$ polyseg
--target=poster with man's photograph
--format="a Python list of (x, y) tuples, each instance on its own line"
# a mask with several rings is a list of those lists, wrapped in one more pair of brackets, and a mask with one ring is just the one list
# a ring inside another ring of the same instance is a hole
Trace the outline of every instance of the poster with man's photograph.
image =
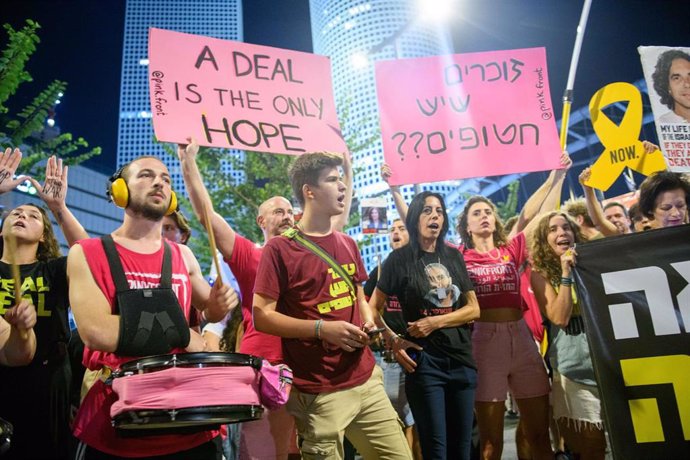
[(369, 198), (361, 200), (361, 223), (362, 233), (367, 234), (383, 234), (388, 233), (387, 208), (387, 204), (385, 198)]
[(690, 172), (690, 47), (680, 47), (642, 46), (637, 48), (641, 56), (642, 65), (652, 109), (654, 115), (660, 147), (666, 158), (670, 170), (677, 172)]

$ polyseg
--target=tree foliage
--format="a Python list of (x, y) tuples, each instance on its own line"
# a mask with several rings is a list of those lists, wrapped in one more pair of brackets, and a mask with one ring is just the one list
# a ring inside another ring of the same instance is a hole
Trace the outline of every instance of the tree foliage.
[(6, 104), (23, 83), (31, 82), (32, 78), (25, 67), (40, 41), (37, 33), (40, 26), (36, 21), (27, 20), (25, 25), (17, 31), (9, 24), (4, 25), (8, 39), (0, 56), (0, 147), (22, 147), (23, 152), (22, 169), (40, 175), (40, 171), (31, 171), (36, 164), (53, 154), (57, 154), (68, 164), (78, 164), (102, 152), (99, 146), (88, 150), (88, 142), (80, 137), (75, 138), (68, 132), (53, 137), (41, 135), (49, 115), (57, 100), (66, 92), (67, 83), (57, 80), (53, 81), (33, 98), (30, 103), (13, 114)]
[(511, 217), (517, 215), (518, 199), (518, 193), (520, 185), (520, 181), (514, 181), (507, 186), (508, 190), (508, 195), (504, 202), (500, 202), (496, 205), (498, 213), (500, 217), (503, 222), (507, 221)]

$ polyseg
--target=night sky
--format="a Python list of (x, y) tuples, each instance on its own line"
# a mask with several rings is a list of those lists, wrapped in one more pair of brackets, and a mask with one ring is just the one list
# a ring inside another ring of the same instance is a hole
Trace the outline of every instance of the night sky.
[[(19, 94), (10, 101), (10, 107), (20, 107), (55, 78), (68, 82), (68, 89), (58, 109), (57, 121), (61, 129), (86, 138), (92, 146), (101, 145), (104, 153), (86, 165), (107, 174), (115, 168), (123, 29), (125, 0), (2, 0), (0, 19), (18, 29), (28, 17), (42, 24), (40, 35), (42, 41), (27, 67), (35, 82), (24, 83)], [(636, 46), (644, 45), (690, 46), (690, 9), (683, 0), (593, 0), (576, 81), (573, 109), (586, 105), (594, 92), (604, 85), (616, 81), (633, 82), (643, 77)], [(450, 25), (456, 53), (546, 46), (552, 97), (555, 111), (560, 114), (560, 101), (565, 85), (582, 2), (573, 0), (459, 0), (458, 13)], [(243, 5), (245, 42), (304, 51), (312, 50), (308, 0), (245, 0)], [(4, 44), (7, 35), (2, 31), (0, 43)]]

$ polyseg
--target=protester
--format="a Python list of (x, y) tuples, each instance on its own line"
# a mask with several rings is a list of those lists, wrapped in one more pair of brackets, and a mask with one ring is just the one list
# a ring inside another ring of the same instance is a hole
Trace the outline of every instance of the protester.
[(258, 270), (254, 294), (254, 322), (258, 331), (281, 336), (285, 362), (293, 369), (294, 381), (287, 408), (295, 418), (303, 458), (343, 458), (343, 436), (347, 436), (364, 458), (410, 459), (411, 455), (394, 409), (384, 393), (381, 368), (376, 367), (370, 350), (367, 332), (374, 329), (373, 315), (365, 300), (361, 285), (366, 275), (356, 243), (346, 235), (332, 230), (331, 218), (344, 212), (346, 189), (337, 169), (342, 162), (340, 157), (327, 153), (307, 153), (299, 156), (290, 168), (289, 174), (294, 194), (305, 212), (297, 228), (285, 235), (270, 239), (265, 245)]
[[(191, 227), (188, 221), (184, 215), (179, 209), (170, 214), (163, 217), (162, 236), (169, 241), (180, 244), (186, 245), (191, 237)], [(201, 316), (198, 309), (194, 308), (190, 310), (190, 316), (187, 318), (190, 328), (196, 332), (201, 332)], [(218, 351), (209, 343), (215, 339), (214, 337), (203, 336), (212, 351)]]
[(646, 231), (651, 229), (656, 228), (656, 222), (654, 219), (650, 219), (645, 216), (640, 212), (639, 203), (634, 203), (630, 208), (628, 212), (631, 220), (632, 224), (633, 231), (638, 232)]
[[(69, 297), (85, 348), (84, 363), (91, 370), (103, 370), (104, 378), (96, 381), (87, 394), (75, 418), (74, 433), (81, 442), (79, 455), (84, 459), (154, 456), (170, 458), (221, 459), (220, 442), (217, 431), (203, 431), (190, 434), (156, 435), (124, 439), (117, 435), (110, 419), (110, 408), (117, 398), (111, 387), (104, 382), (110, 370), (116, 369), (134, 357), (166, 353), (200, 352), (207, 349), (201, 336), (189, 328), (186, 319), (192, 304), (211, 320), (219, 320), (238, 303), (236, 293), (226, 284), (215, 283), (211, 288), (202, 275), (196, 258), (186, 246), (166, 242), (162, 235), (162, 218), (176, 209), (176, 198), (171, 189), (171, 179), (167, 168), (158, 158), (146, 156), (134, 160), (123, 167), (112, 177), (108, 192), (116, 205), (126, 208), (123, 223), (113, 233), (102, 238), (82, 240), (70, 250), (67, 269), (70, 282)], [(143, 312), (156, 311), (157, 316), (161, 315), (160, 308), (164, 308), (170, 327), (145, 326)], [(131, 290), (117, 291), (115, 282), (129, 284)]]
[[(418, 434), (405, 389), (405, 372), (401, 365), (395, 360), (392, 348), (379, 342), (373, 343), (372, 348), (376, 357), (377, 364), (382, 368), (384, 376), (384, 385), (386, 393), (403, 424), (406, 438), (415, 458), (419, 460), (422, 459)], [(379, 311), (385, 322), (395, 334), (402, 335), (406, 333), (407, 325), (402, 312), (400, 303), (396, 296), (389, 296), (383, 304)], [(389, 230), (389, 237), (391, 248), (395, 250), (407, 245), (409, 241), (409, 234), (404, 222), (399, 218), (394, 220)], [(363, 288), (368, 301), (373, 294), (380, 275), (380, 265), (370, 272), (369, 277)]]
[[(591, 167), (586, 167), (579, 176), (579, 181), (583, 189), (585, 195), (586, 213), (586, 218), (579, 218), (580, 212), (572, 212), (576, 208), (566, 203), (566, 212), (576, 219), (586, 237), (591, 240), (599, 237), (586, 226), (594, 226), (604, 237), (630, 233), (634, 230), (629, 213), (625, 206), (617, 202), (609, 202), (602, 208), (596, 196), (594, 189), (585, 183), (591, 178)], [(643, 141), (644, 154), (650, 154), (660, 149), (658, 146), (648, 141)]]
[(171, 214), (163, 217), (162, 232), (163, 230), (162, 236), (168, 240), (180, 244), (187, 244), (191, 235), (191, 228), (188, 221), (182, 212), (177, 210)]
[(560, 198), (563, 181), (571, 162), (566, 152), (560, 159), (565, 168), (552, 172), (542, 186), (529, 198), (519, 216), (512, 238), (506, 235), (494, 204), (487, 198), (479, 196), (470, 198), (458, 219), (458, 230), (464, 244), (459, 248), (463, 255), (479, 301), (481, 316), (475, 323), (472, 336), (473, 350), (479, 374), (475, 405), (481, 441), (482, 459), (500, 459), (503, 447), (503, 425), (506, 397), (509, 390), (517, 402), (526, 439), (530, 446), (533, 459), (553, 458), (549, 437), (549, 382), (541, 357), (523, 317), (524, 304), (521, 295), (520, 268), (527, 259), (526, 227), (538, 213), (555, 208)]
[(645, 179), (640, 187), (640, 195), (639, 204), (641, 213), (649, 219), (654, 219), (661, 228), (688, 223), (688, 202), (690, 198), (690, 181), (680, 174), (668, 171), (660, 171), (652, 174)]
[(398, 326), (388, 327), (386, 340), (392, 344), (396, 359), (408, 373), (405, 379), (405, 388), (419, 432), (423, 459), (470, 459), (474, 396), (477, 378), (476, 366), (472, 357), (469, 323), (478, 317), (479, 307), (462, 256), (445, 243), (449, 222), (442, 196), (434, 193), (424, 192), (417, 195), (410, 204), (406, 222), (410, 243), (392, 252), (382, 267), (380, 278), (371, 301), (372, 307), (381, 308), (385, 302), (397, 299), (402, 310), (404, 339), (398, 336)]
[(573, 285), (572, 271), (577, 255), (574, 246), (585, 241), (577, 225), (566, 213), (553, 211), (540, 218), (535, 232), (531, 250), (533, 260), (532, 287), (543, 314), (550, 322), (548, 356), (554, 373), (552, 383), (552, 399), (553, 415), (568, 448), (579, 459), (595, 460), (604, 458), (606, 445), (601, 412), (601, 404), (581, 313)]
[[(36, 352), (28, 366), (0, 369), (0, 393), (13, 396), (4, 398), (0, 407), (0, 415), (14, 424), (14, 434), (11, 447), (4, 458), (13, 459), (68, 459), (72, 438), (70, 431), (70, 402), (71, 368), (67, 352), (67, 344), (69, 340), (66, 258), (61, 256), (51, 223), (43, 208), (33, 204), (23, 204), (11, 210), (4, 220), (2, 226), (0, 270), (0, 294), (4, 297), (3, 305), (14, 304), (14, 280), (10, 263), (18, 264), (23, 298), (20, 307), (27, 305), (36, 312), (35, 336)], [(47, 159), (44, 185), (26, 175), (13, 179), (22, 157), (20, 149), (6, 149), (0, 156), (0, 193), (6, 193), (27, 179), (31, 181), (39, 196), (50, 210), (69, 244), (88, 236), (65, 203), (68, 184), (68, 168), (54, 156)]]
[(588, 241), (604, 237), (596, 227), (588, 210), (586, 198), (573, 198), (563, 203), (563, 211), (567, 213), (579, 226), (584, 237), (585, 237)]
[[(262, 333), (255, 329), (252, 314), (253, 293), (257, 270), (263, 249), (251, 241), (236, 233), (223, 217), (214, 211), (213, 205), (198, 168), (196, 161), (199, 147), (196, 142), (189, 139), (190, 144), (178, 146), (178, 154), (187, 191), (197, 218), (206, 226), (206, 210), (211, 219), (217, 246), (226, 262), (237, 278), (242, 299), (242, 337), (238, 352), (264, 357), (274, 365), (283, 362), (283, 356), (280, 337)], [(241, 431), (240, 450), (240, 458), (269, 458), (284, 459), (291, 453), (296, 453), (293, 431), (294, 421), (284, 408), (270, 411), (259, 421), (243, 424)], [(289, 200), (283, 197), (275, 196), (263, 202), (259, 207), (256, 222), (263, 234), (264, 244), (294, 226), (294, 218), (292, 206)], [(341, 231), (347, 222), (352, 198), (352, 170), (349, 155), (343, 155), (343, 171), (346, 188), (344, 203), (345, 207), (342, 213), (332, 217), (333, 230)]]

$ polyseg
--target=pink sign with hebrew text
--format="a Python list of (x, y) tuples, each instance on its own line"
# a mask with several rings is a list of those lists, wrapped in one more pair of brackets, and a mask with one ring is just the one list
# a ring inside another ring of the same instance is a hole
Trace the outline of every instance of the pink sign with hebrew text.
[(376, 62), (376, 81), (385, 161), (393, 168), (392, 185), (408, 184), (546, 170), (560, 168), (560, 147), (548, 81), (545, 48), (461, 54)]
[(332, 93), (330, 60), (326, 57), (306, 53), (151, 28), (149, 32), (149, 63), (148, 74), (154, 131), (159, 141), (185, 143), (188, 136), (195, 138), (201, 145), (284, 154), (298, 154), (308, 151), (327, 151), (344, 152), (346, 147), (341, 135)]

